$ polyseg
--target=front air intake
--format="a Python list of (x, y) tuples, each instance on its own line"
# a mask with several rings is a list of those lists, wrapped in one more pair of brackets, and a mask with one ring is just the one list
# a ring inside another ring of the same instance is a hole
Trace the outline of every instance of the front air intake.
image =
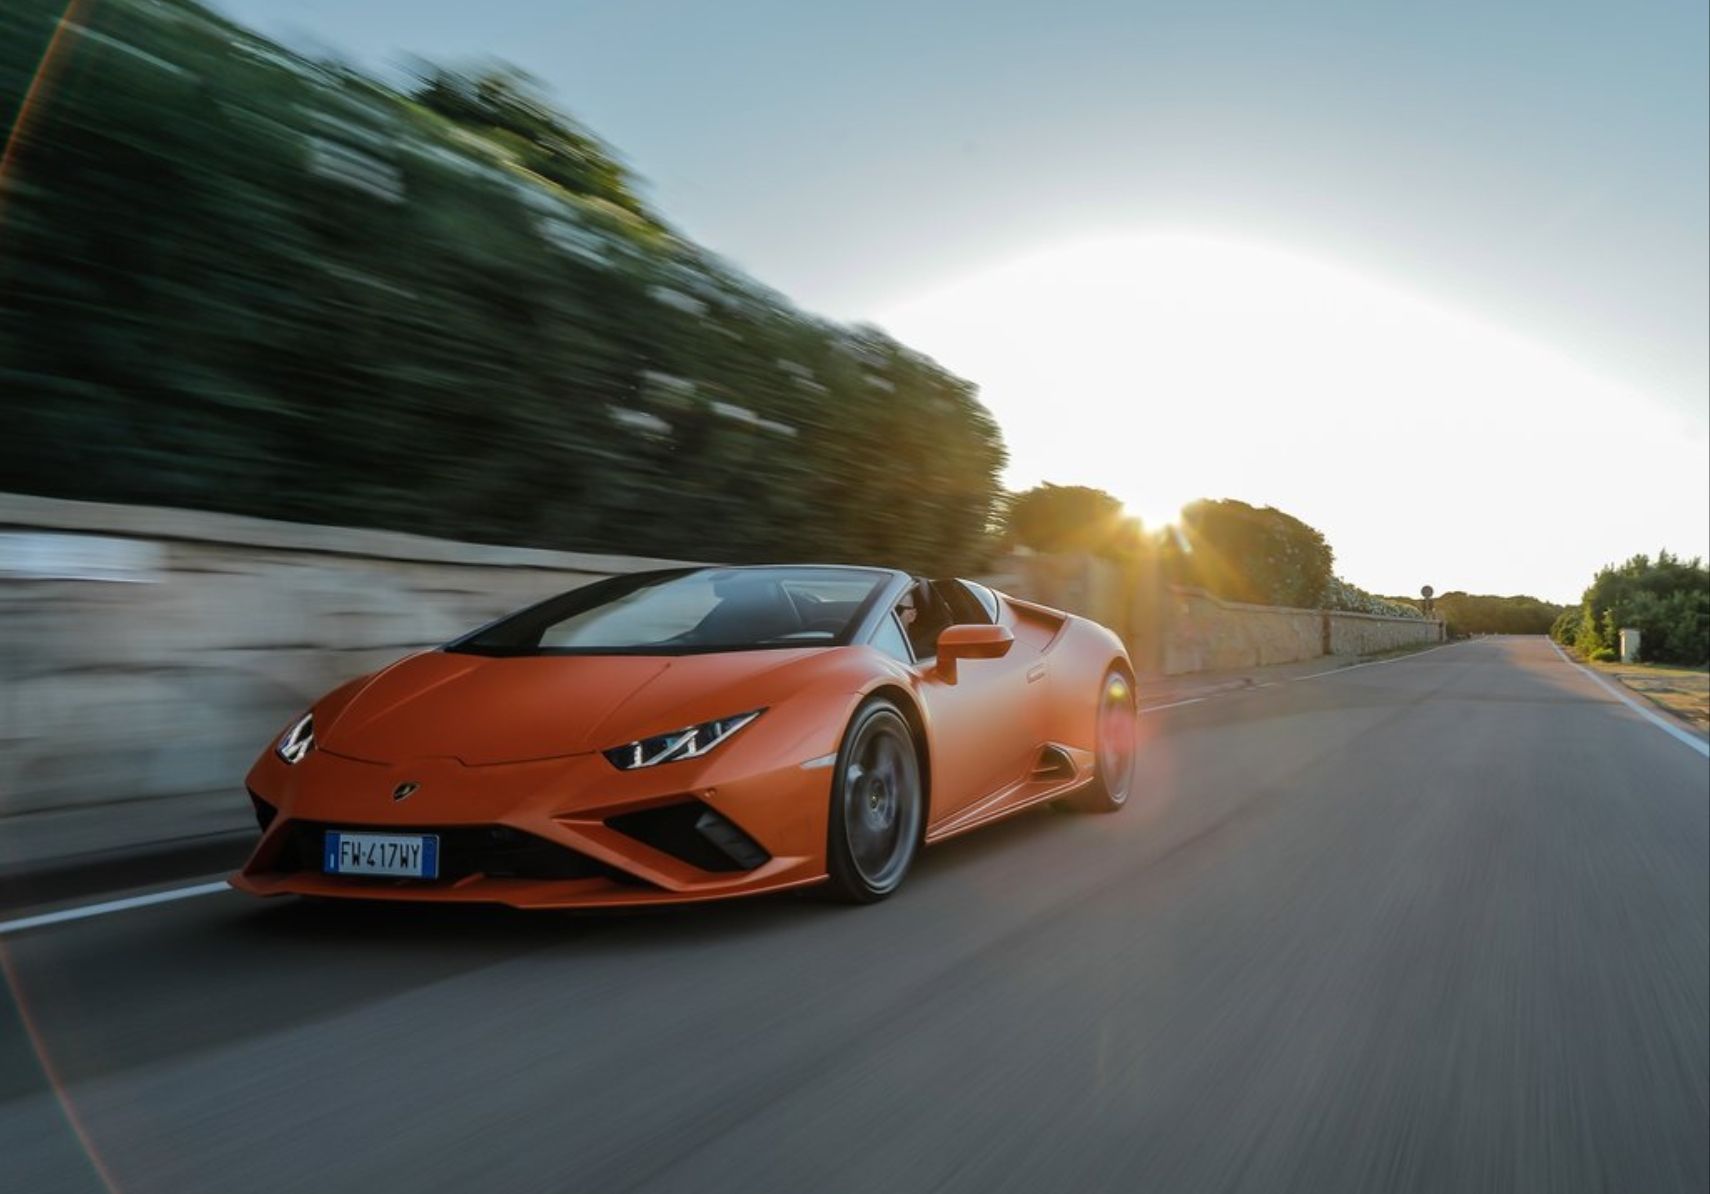
[(732, 822), (700, 801), (690, 799), (673, 804), (645, 809), (612, 817), (605, 821), (607, 825), (651, 848), (701, 870), (713, 872), (751, 871), (769, 861), (770, 855), (756, 842)]
[(264, 834), (269, 828), (277, 814), (277, 807), (259, 797), (253, 790), (248, 792), (258, 826)]

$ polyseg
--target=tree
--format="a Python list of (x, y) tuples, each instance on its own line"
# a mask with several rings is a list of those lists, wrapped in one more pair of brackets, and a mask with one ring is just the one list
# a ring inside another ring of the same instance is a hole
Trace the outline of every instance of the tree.
[(1138, 548), (1141, 528), (1138, 520), (1125, 514), (1120, 500), (1101, 490), (1089, 487), (1046, 483), (1007, 498), (1003, 518), (1003, 533), (1010, 542), (1036, 552), (1080, 552), (1116, 557), (1133, 554)]
[(516, 154), (518, 161), (531, 171), (571, 191), (601, 199), (652, 224), (658, 223), (635, 194), (635, 180), (605, 144), (551, 104), (537, 78), (510, 64), (492, 63), (470, 73), (420, 61), (413, 67), (417, 85), (410, 97), (426, 108), (458, 124), (477, 131)]
[(1166, 540), (1167, 562), (1173, 577), (1180, 583), (1196, 585), (1225, 600), (1316, 609), (1323, 600), (1333, 573), (1333, 554), (1321, 533), (1298, 519), (1272, 507), (1258, 508), (1237, 500), (1198, 500), (1183, 509), (1179, 535)]
[(1642, 661), (1698, 665), (1710, 660), (1710, 571), (1701, 559), (1684, 560), (1664, 549), (1654, 560), (1641, 553), (1618, 565), (1609, 565), (1598, 571), (1575, 613), (1576, 622), (1571, 640), (1575, 648), (1588, 655), (1617, 650), (1619, 629), (1634, 628), (1640, 631)]
[(1436, 611), (1444, 620), (1449, 634), (1454, 638), (1474, 634), (1498, 634), (1529, 635), (1552, 633), (1552, 627), (1564, 613), (1563, 607), (1526, 595), (1500, 596), (1451, 591), (1437, 596), (1434, 600)]

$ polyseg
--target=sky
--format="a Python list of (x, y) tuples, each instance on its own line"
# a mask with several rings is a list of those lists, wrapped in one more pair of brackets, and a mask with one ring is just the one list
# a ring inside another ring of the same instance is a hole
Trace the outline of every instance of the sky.
[(1462, 589), (1575, 599), (1598, 565), (1665, 546), (1692, 556), (1710, 548), (1710, 99), (1707, 6), (1684, 3), (1195, 4), (755, 0), (591, 4), (544, 0), (223, 0), (222, 9), (267, 34), (383, 68), (413, 54), (455, 63), (501, 58), (539, 75), (560, 103), (620, 150), (669, 221), (812, 311), (877, 323), (976, 383), (1006, 432), (1012, 488), (1045, 480), (1103, 486), (1154, 525), (1195, 496), (1231, 497), (1282, 507), (1325, 532), (1345, 579), (1383, 593)]

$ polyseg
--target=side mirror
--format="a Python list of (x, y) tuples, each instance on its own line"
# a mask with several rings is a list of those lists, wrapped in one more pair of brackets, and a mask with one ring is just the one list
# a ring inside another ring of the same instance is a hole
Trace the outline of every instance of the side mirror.
[(950, 626), (941, 632), (937, 644), (937, 670), (946, 683), (956, 684), (958, 661), (966, 659), (992, 659), (1004, 657), (1013, 645), (1014, 639), (1010, 630), (1005, 626), (986, 624), (959, 624)]

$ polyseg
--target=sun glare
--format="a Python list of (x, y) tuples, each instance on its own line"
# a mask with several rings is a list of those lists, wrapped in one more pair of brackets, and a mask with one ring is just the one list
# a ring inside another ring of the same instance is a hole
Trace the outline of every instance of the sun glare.
[[(1326, 531), (1350, 580), (1385, 591), (1410, 592), (1429, 579), (1567, 594), (1583, 583), (1584, 557), (1630, 553), (1633, 525), (1694, 550), (1708, 535), (1703, 510), (1629, 508), (1630, 523), (1606, 526), (1607, 550), (1582, 536), (1567, 553), (1549, 551), (1562, 508), (1581, 499), (1584, 463), (1567, 455), (1596, 421), (1632, 417), (1658, 422), (1657, 450), (1665, 467), (1705, 473), (1702, 433), (1645, 396), (1590, 373), (1551, 348), (1356, 271), (1274, 247), (1187, 233), (1092, 240), (1042, 252), (944, 287), (881, 314), (881, 324), (979, 384), (1010, 445), (1012, 489), (1046, 480), (1104, 487), (1153, 529), (1174, 520), (1183, 503), (1201, 497), (1231, 497), (1284, 508)], [(1512, 533), (1527, 524), (1539, 557), (1562, 558), (1560, 577), (1521, 567)]]

